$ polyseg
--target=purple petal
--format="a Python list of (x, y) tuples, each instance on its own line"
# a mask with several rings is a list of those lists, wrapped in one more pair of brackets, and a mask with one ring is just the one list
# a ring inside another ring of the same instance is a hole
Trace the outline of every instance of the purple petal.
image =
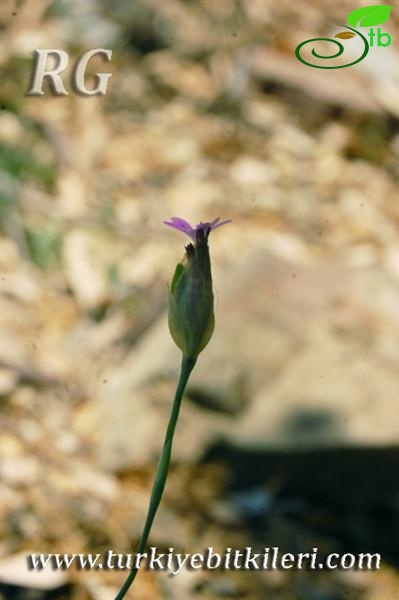
[(194, 236), (194, 231), (190, 224), (186, 221), (183, 219), (176, 217), (172, 217), (170, 221), (164, 221), (164, 224), (175, 229), (192, 237)]
[(185, 227), (189, 229), (192, 229), (190, 224), (185, 220), (181, 218), (177, 217), (172, 217), (171, 220), (174, 223)]
[(190, 237), (195, 241), (196, 233), (201, 230), (208, 233), (221, 226), (227, 224), (231, 222), (231, 220), (226, 220), (221, 222), (219, 217), (215, 219), (211, 222), (201, 222), (196, 225), (195, 229), (185, 220), (181, 218), (177, 217), (171, 217), (170, 221), (163, 221), (164, 224), (181, 232), (186, 234)]
[(232, 220), (231, 219), (222, 221), (223, 222), (218, 222), (219, 220), (219, 218), (214, 221), (213, 220), (213, 224), (211, 224), (211, 230), (213, 230), (219, 227), (232, 222)]

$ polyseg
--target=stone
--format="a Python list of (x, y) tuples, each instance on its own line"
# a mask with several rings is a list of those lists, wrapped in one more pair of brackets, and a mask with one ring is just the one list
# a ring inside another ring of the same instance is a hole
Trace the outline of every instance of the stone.
[[(381, 356), (381, 340), (394, 340), (394, 311), (386, 311), (398, 295), (392, 278), (374, 268), (341, 266), (332, 264), (295, 264), (264, 251), (251, 249), (241, 253), (235, 264), (216, 285), (217, 295), (216, 330), (209, 345), (200, 357), (187, 389), (187, 398), (183, 404), (174, 447), (175, 460), (195, 460), (214, 439), (225, 438), (240, 444), (280, 448), (338, 444), (390, 444), (398, 440), (398, 423), (391, 417), (394, 405), (395, 371), (392, 364)], [(146, 462), (159, 455), (179, 369), (179, 354), (169, 336), (166, 315), (162, 315), (120, 366), (107, 376), (108, 386), (98, 392), (98, 419), (97, 440), (102, 462), (109, 467)], [(170, 384), (159, 403), (149, 401), (150, 382), (166, 376)], [(232, 391), (240, 380), (245, 383), (238, 402)], [(229, 396), (234, 405), (229, 411)], [(370, 323), (376, 323), (370, 334)], [(373, 289), (373, 298), (368, 292)]]

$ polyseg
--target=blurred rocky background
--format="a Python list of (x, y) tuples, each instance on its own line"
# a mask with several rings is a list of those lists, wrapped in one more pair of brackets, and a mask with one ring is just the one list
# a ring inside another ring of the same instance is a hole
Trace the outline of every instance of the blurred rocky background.
[[(1, 152), (0, 156), (1, 288), (0, 382), (1, 386), (1, 497), (0, 598), (16, 600), (112, 600), (126, 573), (71, 570), (33, 574), (26, 571), (26, 552), (132, 552), (140, 534), (181, 360), (167, 330), (167, 283), (183, 253), (184, 238), (161, 224), (174, 214), (194, 223), (219, 217), (234, 221), (211, 236), (216, 302), (217, 329), (188, 387), (176, 435), (173, 466), (150, 541), (161, 550), (173, 546), (177, 551), (274, 546), (290, 552), (382, 552), (381, 571), (183, 572), (175, 578), (156, 572), (141, 571), (128, 598), (135, 600), (237, 599), (244, 600), (394, 600), (398, 595), (399, 495), (397, 377), (398, 361), (398, 179), (399, 135), (398, 74), (399, 12), (395, 8), (383, 28), (393, 36), (392, 46), (372, 50), (366, 60), (351, 68), (328, 71), (306, 67), (296, 60), (293, 49), (303, 40), (322, 35), (333, 36), (350, 11), (365, 4), (359, 1), (197, 0), (1, 0)], [(106, 97), (82, 97), (71, 92), (67, 97), (26, 97), (35, 48), (62, 48), (70, 53), (70, 68), (81, 53), (96, 46), (113, 49), (112, 62), (91, 61), (89, 72), (112, 72)]]

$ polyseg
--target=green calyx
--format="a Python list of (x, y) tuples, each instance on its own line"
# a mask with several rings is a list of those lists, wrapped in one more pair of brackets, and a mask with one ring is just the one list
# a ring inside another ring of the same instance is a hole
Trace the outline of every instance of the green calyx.
[(187, 246), (184, 261), (176, 266), (169, 293), (169, 328), (173, 339), (186, 358), (195, 359), (208, 343), (212, 336), (214, 328), (214, 320), (213, 297), (211, 269), (208, 244), (208, 235), (201, 229), (197, 233), (195, 243)]

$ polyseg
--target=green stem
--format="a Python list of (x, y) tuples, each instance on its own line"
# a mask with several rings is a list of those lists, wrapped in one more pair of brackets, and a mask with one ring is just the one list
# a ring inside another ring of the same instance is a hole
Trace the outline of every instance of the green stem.
[[(170, 416), (163, 446), (156, 472), (146, 519), (139, 543), (136, 551), (136, 555), (144, 552), (156, 512), (159, 506), (166, 481), (170, 462), (173, 439), (182, 399), (189, 377), (195, 365), (196, 359), (183, 358), (180, 375)], [(120, 590), (114, 600), (122, 600), (125, 596), (135, 578), (138, 571), (138, 567), (134, 566), (131, 570)]]

